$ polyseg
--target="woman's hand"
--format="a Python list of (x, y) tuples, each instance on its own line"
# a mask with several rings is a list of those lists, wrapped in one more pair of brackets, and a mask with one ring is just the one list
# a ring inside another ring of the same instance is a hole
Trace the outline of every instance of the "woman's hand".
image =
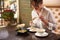
[(44, 20), (44, 17), (41, 15), (39, 15), (39, 18), (42, 20)]
[(48, 24), (48, 20), (45, 19), (44, 16), (40, 15), (39, 17), (43, 23), (44, 22), (47, 26)]
[(31, 26), (37, 26), (32, 22), (34, 21), (30, 21), (29, 24)]
[(31, 20), (29, 23), (30, 27), (33, 23)]

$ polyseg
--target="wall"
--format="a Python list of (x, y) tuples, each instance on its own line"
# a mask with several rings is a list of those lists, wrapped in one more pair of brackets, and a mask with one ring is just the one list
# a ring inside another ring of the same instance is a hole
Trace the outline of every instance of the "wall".
[(49, 6), (60, 6), (60, 0), (43, 0), (44, 5)]
[(21, 23), (25, 23), (27, 27), (28, 25), (29, 27), (29, 21), (31, 21), (31, 11), (30, 4), (30, 0), (21, 0), (19, 1), (20, 5), (20, 21)]
[(55, 18), (56, 23), (57, 25), (55, 26), (60, 27), (60, 8), (50, 8), (52, 11)]

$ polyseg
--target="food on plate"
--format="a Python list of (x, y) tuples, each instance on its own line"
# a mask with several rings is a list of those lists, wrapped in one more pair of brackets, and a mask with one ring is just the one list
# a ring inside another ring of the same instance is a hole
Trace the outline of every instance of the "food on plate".
[(28, 31), (26, 30), (19, 30), (17, 32), (23, 33)]
[(26, 25), (24, 24), (18, 24), (17, 27), (18, 28), (24, 27)]

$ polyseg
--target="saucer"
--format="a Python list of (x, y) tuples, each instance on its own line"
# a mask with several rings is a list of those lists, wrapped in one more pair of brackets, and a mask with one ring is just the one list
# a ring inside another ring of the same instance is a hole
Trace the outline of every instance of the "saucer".
[(48, 33), (46, 32), (42, 33), (35, 33), (36, 36), (40, 37), (44, 37), (48, 36)]
[(28, 30), (31, 32), (36, 32), (36, 30)]
[(53, 30), (52, 33), (57, 34), (59, 34), (60, 36), (60, 32), (56, 31)]
[(29, 28), (31, 27), (27, 28), (29, 30), (32, 28)]
[(34, 28), (28, 27), (30, 28), (26, 28), (31, 32), (37, 32), (35, 31), (39, 28)]

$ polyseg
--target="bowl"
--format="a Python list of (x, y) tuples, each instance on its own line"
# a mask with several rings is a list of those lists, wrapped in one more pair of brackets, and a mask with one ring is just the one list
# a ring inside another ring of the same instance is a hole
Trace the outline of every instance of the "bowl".
[(19, 30), (16, 32), (23, 33), (27, 32), (27, 30)]

